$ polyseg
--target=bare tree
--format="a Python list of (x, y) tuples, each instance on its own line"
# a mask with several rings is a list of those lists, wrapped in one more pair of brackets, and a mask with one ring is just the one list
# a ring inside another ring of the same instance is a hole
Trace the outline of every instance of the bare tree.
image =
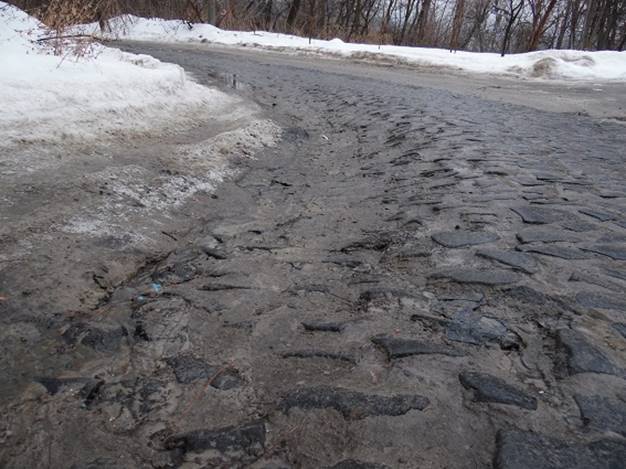
[(518, 18), (523, 9), (524, 5), (524, 0), (519, 0), (515, 4), (516, 0), (507, 0), (506, 7), (502, 8), (496, 5), (496, 8), (500, 10), (503, 13), (509, 17), (506, 24), (500, 52), (502, 57), (505, 55), (509, 48), (510, 40), (513, 26)]
[(463, 22), (465, 5), (465, 0), (457, 0), (455, 7), (455, 12), (452, 27), (452, 32), (450, 38), (450, 43), (449, 47), (451, 52), (457, 50), (459, 46), (459, 38)]
[(529, 3), (532, 14), (532, 30), (528, 45), (528, 51), (532, 51), (536, 49), (541, 38), (545, 31), (545, 26), (556, 4), (556, 0), (549, 0), (547, 6), (544, 5), (544, 0), (529, 0)]
[(124, 13), (147, 17), (178, 18), (192, 23), (206, 21), (219, 27), (246, 30), (262, 29), (307, 35), (312, 38), (338, 37), (343, 39), (383, 44), (423, 45), (485, 51), (497, 51), (502, 54), (540, 49), (548, 47), (590, 49), (623, 49), (626, 44), (626, 0), (10, 0), (11, 2), (50, 23), (99, 22), (104, 29), (110, 17)]

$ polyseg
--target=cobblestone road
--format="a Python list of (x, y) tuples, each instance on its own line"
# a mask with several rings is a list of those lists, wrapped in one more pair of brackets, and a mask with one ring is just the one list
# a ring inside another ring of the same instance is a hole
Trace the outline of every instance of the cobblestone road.
[(147, 263), (127, 281), (111, 290), (96, 312), (60, 325), (58, 341), (65, 354), (81, 355), (80, 364), (61, 376), (38, 377), (46, 391), (36, 399), (15, 401), (7, 410), (16, 433), (2, 454), (9, 467), (27, 467), (36, 460), (53, 467), (396, 468), (618, 468), (626, 462), (626, 136), (623, 125), (572, 114), (553, 113), (425, 87), (394, 79), (392, 71), (378, 70), (374, 78), (352, 65), (327, 71), (307, 66), (306, 59), (281, 62), (262, 54), (240, 54), (201, 48), (138, 44), (123, 47), (180, 64), (201, 81), (229, 86), (258, 102), (283, 130), (282, 144), (237, 165), (238, 175), (221, 186), (194, 229), (173, 243), (171, 251)]

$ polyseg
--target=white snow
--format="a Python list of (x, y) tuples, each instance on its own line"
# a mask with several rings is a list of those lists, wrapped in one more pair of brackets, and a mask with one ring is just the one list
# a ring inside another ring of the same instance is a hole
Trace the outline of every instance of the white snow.
[(147, 131), (155, 124), (170, 125), (172, 116), (200, 108), (218, 115), (232, 108), (233, 100), (223, 93), (202, 86), (187, 78), (182, 68), (176, 65), (163, 63), (149, 56), (130, 54), (96, 44), (88, 45), (82, 58), (73, 54), (68, 49), (63, 56), (55, 55), (49, 41), (38, 43), (36, 39), (52, 34), (39, 21), (13, 6), (0, 1), (0, 146), (37, 141), (112, 134), (128, 131), (139, 132)]
[[(104, 33), (105, 38), (169, 42), (196, 42), (200, 41), (223, 45), (244, 46), (304, 53), (314, 53), (368, 60), (382, 60), (431, 67), (447, 67), (469, 72), (541, 79), (612, 81), (626, 81), (626, 52), (605, 51), (593, 52), (566, 50), (549, 50), (520, 54), (511, 54), (501, 58), (499, 54), (457, 51), (453, 53), (443, 49), (346, 43), (338, 39), (328, 40), (319, 40), (289, 35), (265, 32), (247, 32), (222, 30), (208, 24), (195, 24), (190, 27), (181, 21), (142, 18), (126, 16), (112, 20), (112, 33)], [(95, 34), (100, 34), (97, 24), (83, 25), (78, 30)]]

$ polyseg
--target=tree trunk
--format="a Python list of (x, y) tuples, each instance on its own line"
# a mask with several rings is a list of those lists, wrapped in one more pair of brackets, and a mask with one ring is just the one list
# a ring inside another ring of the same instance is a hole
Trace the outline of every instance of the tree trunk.
[(265, 6), (264, 9), (264, 26), (263, 24), (264, 29), (269, 30), (271, 29), (272, 20), (273, 4), (273, 0), (266, 0)]
[(423, 43), (426, 37), (427, 29), (429, 21), (430, 12), (431, 6), (431, 0), (423, 0), (421, 12), (420, 12), (418, 21), (417, 30), (417, 43)]
[(301, 4), (301, 0), (293, 0), (291, 4), (286, 22), (287, 29), (291, 32), (293, 31), (293, 26), (298, 14)]
[(520, 0), (520, 2), (517, 7), (513, 7), (513, 0), (510, 0), (509, 4), (510, 4), (509, 20), (508, 20), (502, 44), (501, 53), (502, 58), (508, 50), (512, 28), (518, 16), (522, 10), (524, 4), (524, 0)]
[(416, 0), (408, 0), (407, 2), (404, 16), (401, 30), (399, 35), (395, 42), (396, 44), (401, 45), (403, 44), (408, 24), (414, 8)]
[(581, 47), (583, 49), (588, 49), (591, 47), (592, 33), (594, 27), (595, 19), (597, 12), (597, 0), (589, 0), (585, 17), (582, 36)]
[(556, 4), (556, 0), (550, 0), (548, 6), (543, 14), (539, 12), (538, 13), (540, 16), (531, 34), (528, 47), (528, 51), (534, 51), (537, 47), (542, 35), (543, 35), (546, 24)]
[(207, 23), (213, 25), (217, 24), (216, 23), (216, 0), (206, 0), (206, 4), (205, 8), (207, 17)]
[(457, 50), (459, 46), (459, 37), (463, 21), (464, 13), (465, 0), (458, 0), (455, 6), (455, 10), (449, 47), (451, 52)]
[(556, 43), (556, 49), (562, 49), (564, 39), (570, 15), (571, 9), (571, 3), (572, 2), (568, 1), (564, 15), (562, 19)]
[(381, 25), (381, 29), (380, 31), (382, 35), (386, 35), (391, 16), (391, 13), (395, 5), (395, 0), (389, 0), (385, 11)]

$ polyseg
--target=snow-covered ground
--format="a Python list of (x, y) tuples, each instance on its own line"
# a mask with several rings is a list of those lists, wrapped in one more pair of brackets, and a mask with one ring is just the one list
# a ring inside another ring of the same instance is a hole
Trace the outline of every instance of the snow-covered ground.
[[(431, 67), (449, 67), (468, 72), (492, 74), (541, 79), (610, 81), (626, 81), (626, 52), (615, 52), (611, 51), (593, 52), (566, 50), (550, 50), (521, 54), (513, 54), (503, 57), (493, 53), (478, 53), (458, 51), (454, 53), (442, 49), (346, 43), (338, 39), (328, 40), (315, 40), (289, 35), (264, 32), (243, 32), (222, 30), (207, 24), (195, 24), (190, 27), (181, 21), (171, 21), (123, 16), (112, 21), (112, 33), (103, 34), (108, 38), (169, 42), (190, 42), (199, 41), (225, 45), (256, 47), (302, 53), (316, 53), (358, 59), (382, 60)], [(82, 26), (79, 30), (92, 34), (101, 34), (96, 24)]]
[(73, 54), (74, 46), (69, 45), (62, 55), (55, 55), (49, 41), (36, 42), (40, 38), (52, 35), (39, 21), (13, 6), (0, 1), (0, 147), (30, 141), (47, 141), (128, 132), (144, 132), (156, 126), (172, 126), (172, 116), (189, 114), (190, 109), (202, 109), (218, 116), (232, 108), (233, 100), (221, 92), (196, 84), (186, 76), (182, 68), (176, 65), (163, 63), (149, 56), (130, 54), (96, 44), (87, 45), (81, 58)]
[(0, 239), (20, 239), (21, 247), (0, 252), (0, 263), (28, 256), (32, 247), (61, 235), (106, 237), (147, 246), (159, 242), (162, 228), (176, 216), (176, 209), (193, 197), (213, 192), (219, 183), (234, 172), (231, 164), (234, 159), (250, 157), (263, 148), (274, 144), (280, 137), (280, 129), (272, 122), (261, 117), (258, 108), (245, 100), (196, 83), (178, 65), (163, 63), (150, 56), (129, 54), (91, 42), (66, 44), (60, 54), (51, 45), (52, 41), (36, 41), (55, 35), (37, 20), (12, 6), (0, 1)]

